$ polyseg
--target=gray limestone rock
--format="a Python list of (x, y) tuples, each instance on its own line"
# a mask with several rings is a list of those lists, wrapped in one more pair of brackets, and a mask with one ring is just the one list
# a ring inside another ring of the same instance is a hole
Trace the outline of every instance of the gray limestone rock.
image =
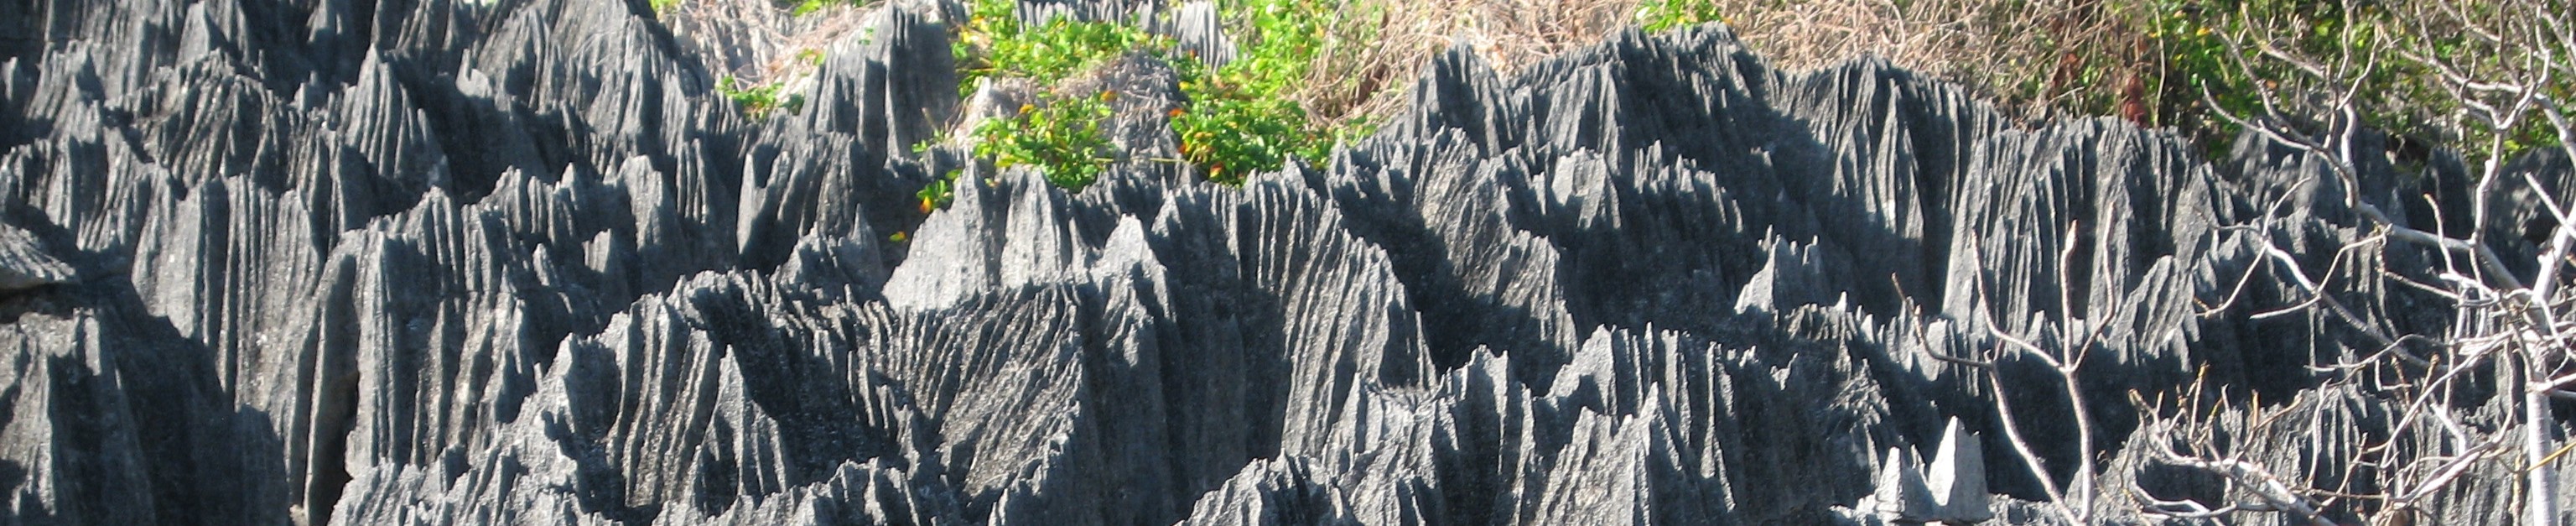
[(1981, 441), (1953, 419), (1946, 427), (1933, 459), (1927, 464), (1911, 449), (1900, 447), (1892, 448), (1882, 458), (1876, 489), (1866, 507), (1879, 518), (1889, 522), (1933, 523), (1976, 523), (1992, 518)]
[[(2336, 249), (2372, 235), (2345, 198), (2371, 199), (2402, 224), (2466, 236), (2432, 211), (2470, 209), (2455, 161), (2416, 175), (2372, 163), (2355, 182), (2323, 177), (2322, 160), (2251, 137), (2213, 161), (2174, 135), (2104, 118), (2015, 124), (1955, 87), (1866, 58), (1804, 72), (1775, 70), (1718, 26), (1620, 34), (1503, 75), (1463, 48), (1438, 56), (1411, 89), (1412, 105), (1320, 166), (1295, 165), (1227, 187), (1150, 160), (1173, 151), (1161, 118), (1179, 99), (1170, 65), (1137, 53), (1084, 76), (1075, 91), (1115, 91), (1122, 164), (1078, 193), (925, 142), (1030, 93), (1022, 84), (961, 101), (950, 44), (957, 3), (899, 0), (868, 14), (866, 36), (832, 43), (799, 111), (750, 119), (714, 91), (731, 58), (708, 55), (639, 0), (143, 0), (0, 2), (0, 358), (0, 524), (1751, 524), (1940, 521), (2048, 524), (2042, 490), (2000, 431), (2011, 417), (2053, 478), (2080, 457), (2104, 460), (2096, 485), (2220, 501), (2222, 486), (2146, 456), (2129, 392), (2170, 393), (2194, 381), (2299, 405), (2280, 419), (2218, 423), (2284, 475), (2340, 481), (2325, 461), (2384, 436), (2400, 402), (2357, 390), (2318, 390), (2313, 362), (2383, 347), (2339, 317), (2253, 315), (2303, 298), (2265, 249), (2284, 249), (2368, 324), (2436, 334), (2452, 322), (2440, 296), (2389, 281), (2435, 282), (2441, 254), (2394, 246), (2374, 268), (2335, 266)], [(1997, 330), (2050, 346), (2090, 345), (2081, 380), (2101, 441), (2081, 452), (2056, 379), (2027, 359), (1994, 363), (2018, 414), (1999, 414), (1985, 373), (1930, 356), (1971, 357), (2001, 344)], [(1236, 49), (1207, 3), (1027, 1), (1022, 13), (1145, 24), (1220, 62)], [(2538, 182), (2487, 204), (2515, 225), (2484, 234), (2512, 257), (2540, 253), (2523, 229), (2555, 226), (2539, 202), (2576, 184), (2565, 159), (2541, 154), (2511, 167)], [(2503, 522), (2514, 498), (2508, 467), (2487, 466), (2431, 513), (2446, 524)], [(923, 210), (914, 192), (953, 169), (963, 174), (948, 208)], [(2473, 425), (2504, 426), (2509, 411), (2484, 398), (2453, 408)], [(2101, 500), (2105, 523), (2140, 521), (2121, 499)]]
[(13, 291), (73, 281), (76, 277), (72, 268), (46, 251), (39, 240), (30, 233), (13, 225), (0, 224), (0, 291)]

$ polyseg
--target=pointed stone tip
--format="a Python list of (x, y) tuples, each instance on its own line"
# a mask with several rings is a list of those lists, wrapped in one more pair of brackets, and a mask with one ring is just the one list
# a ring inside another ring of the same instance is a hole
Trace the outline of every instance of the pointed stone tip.
[(1919, 520), (1937, 513), (1940, 509), (1922, 475), (1922, 465), (1918, 457), (1909, 447), (1891, 447), (1883, 458), (1874, 496), (1876, 513), (1890, 521), (1907, 520)]
[(1957, 418), (1953, 417), (1947, 423), (1940, 446), (1927, 473), (1928, 490), (1938, 502), (1940, 510), (1937, 518), (1971, 523), (1991, 518), (1991, 513), (1982, 456), (1982, 444), (1979, 437), (1967, 431)]

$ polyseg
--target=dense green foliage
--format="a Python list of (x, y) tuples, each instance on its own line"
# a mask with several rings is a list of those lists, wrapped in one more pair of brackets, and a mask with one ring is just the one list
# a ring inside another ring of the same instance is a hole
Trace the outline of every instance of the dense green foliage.
[(1023, 165), (1038, 166), (1049, 183), (1077, 192), (1096, 181), (1112, 161), (1115, 147), (1102, 131), (1102, 123), (1112, 115), (1107, 102), (1115, 97), (1114, 93), (1104, 92), (1095, 97), (1062, 97), (1037, 105), (1023, 105), (1016, 116), (985, 120), (974, 128), (974, 154), (994, 161), (1001, 168)]
[(1318, 165), (1331, 145), (1328, 137), (1308, 124), (1302, 109), (1292, 102), (1274, 97), (1260, 97), (1252, 88), (1226, 76), (1201, 74), (1182, 84), (1184, 94), (1192, 101), (1186, 109), (1173, 112), (1171, 121), (1184, 160), (1204, 168), (1210, 180), (1237, 184), (1250, 174), (1280, 169), (1292, 158)]
[[(1126, 24), (1050, 19), (1039, 24), (1022, 21), (1012, 0), (975, 0), (952, 48), (962, 73), (961, 95), (970, 95), (988, 78), (1024, 78), (1039, 86), (1052, 86), (1127, 53), (1149, 53), (1174, 66), (1184, 102), (1168, 115), (1182, 157), (1176, 160), (1201, 170), (1212, 182), (1239, 183), (1252, 174), (1278, 170), (1293, 161), (1321, 164), (1334, 139), (1366, 132), (1365, 124), (1330, 129), (1317, 123), (1288, 95), (1310, 76), (1310, 66), (1322, 51), (1338, 5), (1318, 0), (1255, 0), (1220, 5), (1229, 31), (1239, 36), (1237, 58), (1221, 67), (1209, 68), (1197, 57), (1178, 51), (1171, 39), (1151, 35)], [(1045, 104), (1026, 107), (1017, 115), (975, 125), (975, 155), (1002, 167), (1029, 165), (1057, 185), (1077, 192), (1094, 182), (1118, 156), (1098, 130), (1116, 94), (1050, 93)], [(925, 207), (945, 205), (951, 181), (942, 180), (921, 192)]]
[(1051, 85), (1135, 48), (1165, 46), (1140, 30), (1125, 25), (1102, 22), (1081, 22), (1057, 17), (1036, 25), (1020, 22), (1013, 0), (972, 0), (969, 19), (951, 47), (961, 71), (960, 95), (970, 95), (982, 79), (1005, 77), (1027, 78), (1041, 85)]
[[(2229, 115), (2251, 117), (2265, 114), (2264, 93), (2281, 93), (2282, 81), (2298, 74), (2253, 58), (2260, 51), (2231, 41), (2265, 40), (2288, 50), (2330, 54), (2345, 49), (2385, 48), (2393, 43), (2371, 23), (2356, 23), (2341, 5), (2303, 0), (2204, 1), (2186, 0), (2157, 0), (2136, 5), (2128, 15), (2139, 21), (2159, 52), (2151, 59), (2160, 71), (2140, 77), (2144, 93), (2164, 94), (2160, 100), (2126, 102), (2153, 105), (2153, 110), (2140, 113), (2152, 124), (2171, 125), (2200, 133), (2212, 149), (2235, 133), (2237, 126), (2210, 111), (2209, 102)], [(2370, 90), (2368, 104), (2423, 95), (2411, 86), (2400, 85), (2412, 77), (2399, 64), (2389, 63), (2358, 80)], [(2099, 90), (2079, 105), (2108, 112), (2123, 101), (2123, 94)], [(2275, 105), (2293, 102), (2279, 99)]]
[(1211, 180), (1237, 184), (1250, 174), (1277, 170), (1293, 159), (1322, 165), (1336, 132), (1346, 135), (1366, 133), (1364, 123), (1329, 131), (1309, 120), (1305, 110), (1285, 96), (1310, 77), (1310, 68), (1325, 45), (1333, 6), (1317, 0), (1253, 0), (1225, 5), (1227, 18), (1257, 41), (1242, 46), (1236, 59), (1211, 72), (1195, 60), (1173, 60), (1183, 79), (1181, 89), (1191, 104), (1172, 119), (1184, 159), (1204, 169)]

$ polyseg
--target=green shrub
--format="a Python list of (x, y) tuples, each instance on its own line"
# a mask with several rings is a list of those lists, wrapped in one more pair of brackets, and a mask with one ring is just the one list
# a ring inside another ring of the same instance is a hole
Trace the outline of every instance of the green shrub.
[[(971, 132), (975, 142), (972, 155), (992, 161), (1000, 170), (1023, 165), (1037, 171), (1051, 184), (1077, 192), (1096, 182), (1115, 159), (1116, 149), (1102, 128), (1112, 111), (1107, 104), (1115, 95), (1105, 92), (1098, 96), (1060, 98), (1040, 104), (1023, 105), (1015, 115), (990, 119), (978, 124)], [(961, 171), (951, 170), (916, 192), (923, 214), (950, 205)], [(913, 146), (916, 152), (926, 152), (937, 139)]]
[(1066, 97), (1031, 105), (1023, 105), (1016, 116), (986, 120), (973, 130), (975, 155), (993, 160), (998, 168), (1028, 165), (1039, 171), (1052, 184), (1077, 192), (1095, 182), (1114, 158), (1115, 148), (1102, 129), (1102, 124), (1112, 113), (1106, 101), (1115, 96), (1105, 92), (1099, 97)]
[[(2513, 67), (2521, 48), (2483, 41), (2446, 20), (2390, 11), (2411, 2), (2346, 3), (2317, 0), (2156, 0), (2145, 15), (2150, 38), (2156, 45), (2162, 74), (2150, 76), (2154, 92), (2165, 94), (2156, 123), (2179, 126), (2213, 148), (2233, 135), (2237, 127), (2207, 110), (2203, 95), (2227, 113), (2247, 118), (2266, 115), (2264, 93), (2272, 94), (2272, 108), (2292, 118), (2317, 118), (2329, 114), (2338, 94), (2350, 92), (2363, 125), (2453, 146), (2472, 157), (2511, 156), (2532, 148), (2559, 144), (2547, 123), (2527, 122), (2502, 132), (2454, 122), (2464, 103), (2441, 86), (2439, 73), (2417, 58), (2437, 60), (2463, 69), (2462, 73), (2483, 78)], [(2471, 2), (2452, 6), (2468, 22), (2492, 21), (2506, 15), (2487, 3)], [(2544, 90), (2564, 94), (2576, 90), (2576, 83), (2563, 76)], [(2268, 44), (2274, 53), (2310, 63), (2304, 67), (2267, 55), (2259, 46)], [(2308, 68), (2337, 69), (2331, 82)]]
[[(1152, 53), (1174, 66), (1185, 103), (1169, 115), (1183, 161), (1202, 170), (1210, 180), (1237, 185), (1249, 174), (1278, 170), (1294, 159), (1320, 165), (1335, 138), (1366, 133), (1365, 123), (1331, 128), (1315, 123), (1305, 108), (1287, 97), (1310, 77), (1310, 67), (1326, 47), (1338, 5), (1322, 0), (1254, 0), (1220, 6), (1230, 33), (1238, 35), (1238, 57), (1222, 68), (1208, 69), (1195, 57), (1176, 52), (1174, 42), (1123, 24), (1052, 19), (1035, 25), (1020, 21), (1012, 0), (975, 0), (952, 48), (961, 71), (960, 95), (970, 95), (987, 78), (1025, 78), (1039, 85), (1052, 85), (1130, 52)], [(1031, 165), (1057, 185), (1077, 192), (1095, 181), (1116, 155), (1098, 127), (1109, 116), (1108, 97), (1049, 92), (1043, 106), (1028, 106), (1017, 116), (993, 119), (975, 126), (975, 155), (1003, 166)], [(926, 207), (945, 206), (953, 182), (942, 179), (920, 192)]]
[(1263, 96), (1277, 96), (1293, 89), (1296, 83), (1307, 80), (1310, 67), (1323, 47), (1336, 6), (1315, 0), (1247, 0), (1221, 4), (1227, 24), (1242, 41), (1238, 43), (1238, 56), (1217, 73), (1230, 82), (1240, 85), (1246, 92)]
[[(953, 186), (961, 172), (957, 170), (952, 170), (939, 177), (934, 178), (932, 182), (916, 193), (919, 200), (919, 209), (922, 213), (927, 214), (936, 209), (943, 208), (952, 203), (954, 195)], [(904, 240), (902, 232), (897, 232), (892, 239), (899, 242)]]
[(800, 112), (806, 98), (801, 94), (781, 95), (782, 85), (775, 83), (741, 86), (733, 76), (720, 77), (716, 91), (735, 103), (746, 117), (757, 120), (764, 118), (776, 111), (795, 113)]
[(961, 71), (960, 96), (970, 95), (983, 79), (1005, 77), (1027, 78), (1041, 85), (1051, 85), (1081, 71), (1088, 69), (1154, 40), (1140, 30), (1115, 23), (1075, 21), (1056, 17), (1033, 27), (1019, 21), (1014, 0), (974, 0), (970, 6), (970, 17), (952, 44), (952, 52)]
[[(2255, 40), (2265, 40), (2292, 52), (2320, 52), (2344, 46), (2363, 48), (2388, 45), (2371, 23), (2348, 24), (2342, 6), (2310, 0), (2156, 0), (2139, 4), (2127, 16), (2139, 22), (2156, 51), (2148, 60), (2150, 71), (2141, 75), (2144, 92), (2158, 95), (2153, 99), (2134, 102), (2153, 107), (2143, 112), (2147, 124), (2174, 126), (2200, 138), (2205, 149), (2216, 151), (2232, 139), (2239, 127), (2210, 111), (2208, 103), (2215, 102), (2217, 110), (2248, 118), (2264, 114), (2263, 92), (2283, 93), (2319, 87), (2295, 83), (2284, 91), (2282, 81), (2297, 74), (2279, 64), (2246, 58), (2259, 50), (2250, 47)], [(2077, 106), (2090, 113), (2114, 112), (2117, 94), (2097, 90), (2094, 96)], [(2372, 73), (2366, 84), (2392, 90), (2401, 70), (2391, 67)], [(2229, 39), (2247, 43), (2231, 49)], [(2298, 112), (2302, 108), (2282, 107), (2283, 111)], [(2296, 98), (2283, 98), (2279, 103), (2294, 103)], [(2279, 31), (2283, 27), (2294, 27), (2296, 31)]]
[(1334, 129), (1322, 125), (1290, 97), (1303, 83), (1313, 81), (1311, 68), (1325, 48), (1344, 5), (1324, 0), (1251, 0), (1223, 5), (1225, 19), (1240, 39), (1237, 58), (1212, 72), (1190, 57), (1177, 57), (1172, 60), (1183, 81), (1181, 87), (1189, 106), (1174, 115), (1173, 123), (1184, 159), (1206, 170), (1209, 180), (1238, 185), (1249, 174), (1279, 170), (1291, 159), (1321, 165), (1337, 137), (1363, 136), (1371, 130), (1364, 118)]
[[(1240, 60), (1218, 72), (1210, 73), (1194, 59), (1183, 57), (1173, 61), (1183, 80), (1180, 86), (1189, 103), (1169, 116), (1183, 160), (1202, 169), (1211, 181), (1238, 185), (1250, 174), (1279, 170), (1292, 158), (1320, 165), (1331, 144), (1329, 137), (1310, 122), (1305, 112), (1295, 103), (1278, 97), (1273, 79), (1262, 78), (1266, 71)], [(1259, 91), (1266, 86), (1272, 91)]]
[(1709, 22), (1721, 20), (1716, 6), (1709, 0), (1641, 0), (1638, 5), (1636, 18), (1645, 31), (1658, 32), (1676, 28), (1693, 26)]
[[(959, 95), (970, 96), (984, 80), (999, 78), (1024, 78), (1040, 85), (1052, 85), (1154, 40), (1140, 30), (1110, 23), (1080, 22), (1059, 18), (1032, 26), (1019, 21), (1013, 0), (973, 0), (969, 19), (958, 31), (951, 49), (960, 70)], [(1076, 192), (1094, 183), (1117, 153), (1100, 128), (1111, 113), (1106, 93), (1097, 98), (1049, 93), (1041, 104), (1023, 105), (1017, 114), (979, 122), (972, 131), (975, 155), (1003, 168), (1026, 165), (1040, 172), (1050, 183)], [(919, 192), (924, 212), (950, 204), (957, 173), (933, 181)]]

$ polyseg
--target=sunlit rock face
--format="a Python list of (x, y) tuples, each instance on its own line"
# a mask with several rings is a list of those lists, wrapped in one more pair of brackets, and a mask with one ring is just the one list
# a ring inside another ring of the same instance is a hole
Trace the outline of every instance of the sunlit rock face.
[[(1929, 356), (1982, 356), (2007, 332), (2052, 348), (2080, 346), (2099, 450), (2079, 453), (2060, 384), (2028, 359), (1998, 364), (2023, 433), (2062, 483), (2080, 454), (2105, 459), (2101, 487), (2212, 495), (2217, 481), (2153, 467), (2128, 441), (2139, 412), (2124, 395), (2206, 382), (2270, 400), (2314, 399), (2289, 425), (2389, 426), (2385, 402), (2317, 386), (2310, 363), (2380, 348), (2339, 314), (2253, 315), (2307, 299), (2263, 248), (2282, 247), (2366, 323), (2439, 332), (2447, 303), (2379, 272), (2431, 282), (2440, 255), (2399, 246), (2383, 261), (2333, 265), (2336, 248), (2374, 234), (2345, 204), (2362, 198), (2427, 231), (2435, 209), (2469, 210), (2457, 172), (2368, 166), (2357, 182), (2326, 177), (2320, 160), (2250, 142), (2215, 164), (2172, 135), (2106, 119), (2017, 125), (1952, 86), (1865, 59), (1811, 72), (1774, 71), (1719, 27), (1624, 35), (1501, 75), (1466, 51), (1442, 55), (1411, 87), (1412, 106), (1319, 166), (1293, 168), (1228, 187), (1135, 154), (1094, 187), (1070, 194), (1023, 170), (992, 172), (951, 147), (921, 149), (962, 115), (944, 5), (900, 1), (868, 18), (873, 30), (829, 48), (803, 110), (750, 121), (714, 92), (715, 75), (635, 0), (26, 0), (0, 7), (0, 482), (8, 524), (1800, 524), (1873, 521), (1880, 509), (2033, 522), (2039, 484), (2005, 439), (1984, 373)], [(2279, 433), (2255, 450), (2284, 474), (2336, 476), (2320, 455), (2363, 445), (2358, 433)], [(1169, 104), (1170, 68), (1133, 56), (1085, 81), (1131, 93), (1121, 104)], [(2512, 517), (2513, 487), (2469, 486), (2441, 523), (2501, 523)], [(1115, 127), (1131, 150), (1170, 148), (1152, 106), (1120, 107)], [(913, 193), (949, 169), (968, 170), (952, 206), (924, 214)], [(1925, 505), (1874, 499), (1926, 474)], [(2114, 521), (2134, 517), (2116, 496), (2096, 503)], [(2502, 248), (2532, 255), (2516, 221)], [(2522, 195), (2494, 206), (2540, 218)]]

